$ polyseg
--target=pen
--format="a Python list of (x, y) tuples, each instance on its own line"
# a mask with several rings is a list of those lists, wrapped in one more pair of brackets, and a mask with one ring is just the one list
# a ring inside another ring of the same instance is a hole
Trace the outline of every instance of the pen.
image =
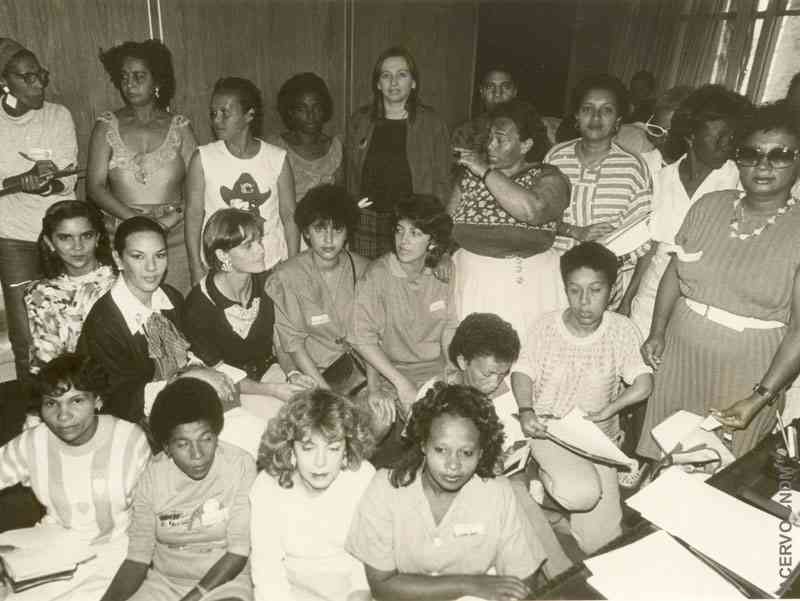
[(781, 435), (784, 441), (785, 447), (788, 454), (789, 452), (789, 443), (783, 422), (780, 413), (780, 411), (776, 409), (776, 414), (778, 423), (780, 430)]

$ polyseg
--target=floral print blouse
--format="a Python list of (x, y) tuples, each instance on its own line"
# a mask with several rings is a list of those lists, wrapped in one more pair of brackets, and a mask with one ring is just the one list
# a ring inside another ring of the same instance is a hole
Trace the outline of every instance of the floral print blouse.
[(79, 338), (85, 317), (96, 301), (110, 289), (116, 278), (112, 268), (104, 265), (83, 276), (71, 277), (65, 274), (51, 279), (43, 279), (32, 283), (26, 292), (25, 298), (32, 339), (30, 351), (31, 372), (38, 372), (42, 365), (66, 352), (74, 352)]

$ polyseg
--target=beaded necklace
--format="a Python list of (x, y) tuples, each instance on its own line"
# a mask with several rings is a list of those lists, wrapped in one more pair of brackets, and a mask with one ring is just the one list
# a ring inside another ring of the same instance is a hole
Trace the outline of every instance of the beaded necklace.
[(742, 195), (735, 200), (733, 204), (734, 214), (730, 222), (730, 237), (745, 240), (757, 237), (768, 227), (775, 224), (778, 218), (787, 213), (791, 208), (797, 204), (797, 200), (793, 197), (789, 198), (785, 206), (779, 208), (777, 212), (766, 220), (764, 224), (749, 233), (740, 233), (740, 226), (743, 216), (743, 210), (741, 206), (741, 201)]

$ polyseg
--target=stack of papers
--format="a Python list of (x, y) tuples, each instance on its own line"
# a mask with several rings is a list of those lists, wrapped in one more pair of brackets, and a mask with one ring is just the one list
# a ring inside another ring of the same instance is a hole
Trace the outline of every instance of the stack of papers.
[(746, 598), (731, 584), (664, 531), (658, 531), (622, 548), (585, 560), (585, 565), (593, 574), (586, 581), (607, 599), (666, 599), (670, 600), (722, 598)]
[(676, 468), (669, 470), (627, 501), (630, 506), (660, 528), (681, 539), (690, 546), (768, 594), (778, 596), (789, 574), (794, 571), (800, 559), (800, 534), (796, 534), (797, 529), (769, 514), (745, 503)]
[(546, 421), (547, 431), (547, 437), (554, 442), (578, 454), (596, 461), (624, 466), (629, 468), (637, 466), (637, 461), (629, 457), (619, 449), (597, 425), (585, 417), (586, 413), (576, 407), (560, 419), (554, 419)]
[(626, 255), (636, 250), (651, 240), (651, 236), (649, 226), (649, 213), (623, 224), (614, 231), (598, 241), (605, 246), (619, 257)]

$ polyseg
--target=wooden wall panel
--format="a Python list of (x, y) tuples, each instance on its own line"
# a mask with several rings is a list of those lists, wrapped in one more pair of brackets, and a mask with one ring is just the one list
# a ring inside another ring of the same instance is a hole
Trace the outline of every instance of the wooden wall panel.
[(353, 103), (355, 108), (372, 100), (371, 73), (377, 56), (385, 49), (393, 45), (403, 45), (409, 49), (419, 66), (421, 82), (421, 99), (434, 107), (451, 127), (468, 118), (473, 85), (478, 12), (477, 2), (473, 0), (433, 0), (429, 1), (409, 0), (352, 0), (354, 4), (353, 34)]
[(145, 0), (0, 0), (0, 35), (15, 39), (35, 53), (44, 67), (51, 71), (51, 81), (47, 93), (47, 100), (65, 105), (70, 109), (76, 124), (79, 147), (79, 163), (85, 165), (89, 136), (97, 114), (120, 105), (121, 100), (116, 90), (111, 84), (98, 58), (99, 48), (107, 48), (128, 39), (144, 39), (149, 31)]
[(277, 90), (290, 75), (303, 71), (312, 71), (321, 76), (331, 89), (335, 108), (330, 130), (335, 133), (343, 130), (344, 114), (346, 47), (344, 3), (309, 0), (280, 0), (269, 2), (262, 0), (170, 0), (162, 3), (165, 41), (173, 53), (178, 82), (175, 107), (192, 119), (200, 143), (210, 142), (211, 133), (207, 114), (211, 91), (216, 80), (223, 76), (241, 76), (252, 80), (261, 89), (265, 107), (264, 132), (280, 130), (282, 125), (275, 109)]

